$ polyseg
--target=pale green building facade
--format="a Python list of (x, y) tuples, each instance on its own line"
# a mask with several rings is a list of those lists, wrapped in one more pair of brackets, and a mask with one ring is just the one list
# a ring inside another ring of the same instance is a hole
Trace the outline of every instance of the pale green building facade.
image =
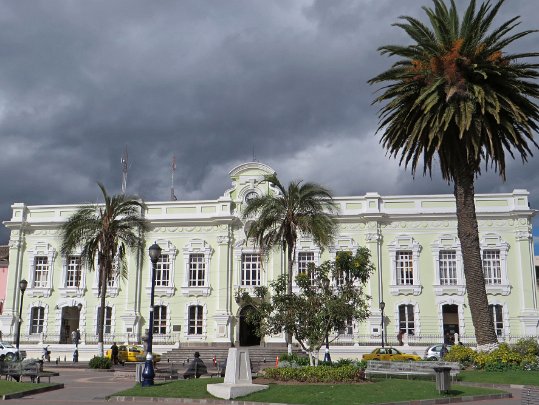
[[(458, 333), (463, 342), (473, 343), (475, 339), (466, 293), (453, 195), (380, 196), (377, 192), (355, 197), (335, 197), (339, 208), (339, 234), (333, 246), (322, 250), (308, 237), (300, 237), (296, 253), (295, 272), (302, 271), (308, 263), (333, 259), (338, 251), (365, 246), (370, 250), (376, 269), (367, 287), (371, 300), (371, 316), (362, 323), (349, 325), (335, 344), (370, 344), (380, 341), (382, 318), (379, 303), (385, 302), (383, 330), (389, 343), (395, 342), (399, 330), (407, 331), (408, 341), (420, 343), (439, 342), (446, 333)], [(248, 291), (257, 285), (266, 285), (286, 269), (285, 259), (279, 249), (261, 257), (256, 247), (246, 239), (246, 224), (241, 218), (242, 207), (253, 193), (276, 192), (262, 179), (275, 170), (257, 161), (236, 166), (230, 173), (232, 187), (216, 200), (196, 201), (147, 202), (146, 217), (152, 226), (147, 235), (147, 247), (156, 241), (163, 250), (156, 271), (154, 341), (163, 344), (215, 345), (284, 343), (284, 335), (263, 337), (260, 343), (243, 320), (241, 307), (234, 298), (238, 287)], [(16, 202), (11, 220), (3, 222), (11, 232), (9, 247), (10, 256), (7, 293), (0, 325), (5, 340), (15, 335), (21, 299), (18, 286), (21, 279), (29, 281), (22, 307), (21, 343), (71, 343), (71, 333), (79, 328), (83, 343), (91, 344), (97, 341), (97, 308), (99, 304), (96, 273), (82, 267), (75, 253), (67, 258), (61, 254), (58, 227), (77, 209), (77, 205), (29, 206)], [(527, 190), (515, 190), (511, 193), (476, 195), (476, 203), (488, 297), (497, 332), (501, 340), (510, 340), (525, 336), (537, 336), (539, 319), (531, 226), (534, 210), (529, 208)], [(151, 280), (151, 265), (146, 251), (141, 254), (133, 253), (128, 257), (128, 279), (115, 278), (109, 281), (105, 325), (106, 341), (140, 341), (148, 327)]]

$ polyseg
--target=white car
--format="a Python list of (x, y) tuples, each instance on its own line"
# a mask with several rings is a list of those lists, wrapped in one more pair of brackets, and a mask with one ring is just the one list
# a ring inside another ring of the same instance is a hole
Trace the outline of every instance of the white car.
[[(426, 350), (424, 359), (428, 360), (432, 360), (439, 361), (440, 359), (440, 353), (443, 345), (442, 344), (438, 344), (430, 347)], [(446, 345), (448, 352), (452, 345)]]
[[(6, 361), (12, 361), (16, 359), (17, 359), (18, 350), (13, 344), (4, 342), (0, 342), (0, 356), (5, 356)], [(22, 360), (26, 357), (26, 351), (20, 351), (21, 357)]]

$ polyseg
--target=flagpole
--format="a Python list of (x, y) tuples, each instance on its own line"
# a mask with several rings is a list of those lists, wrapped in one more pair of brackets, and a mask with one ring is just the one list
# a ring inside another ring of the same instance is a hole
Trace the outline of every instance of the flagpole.
[(176, 160), (175, 155), (173, 155), (171, 169), (171, 180), (170, 197), (171, 201), (173, 201), (177, 200), (177, 197), (175, 196), (174, 189), (174, 173), (176, 169)]

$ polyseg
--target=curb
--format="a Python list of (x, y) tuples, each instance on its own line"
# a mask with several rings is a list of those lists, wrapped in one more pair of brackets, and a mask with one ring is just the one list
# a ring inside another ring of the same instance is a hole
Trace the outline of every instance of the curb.
[[(291, 405), (295, 404), (271, 403), (264, 402), (244, 401), (227, 400), (205, 399), (174, 398), (168, 397), (144, 397), (122, 396), (111, 396), (107, 398), (108, 401), (127, 402), (162, 402), (182, 404), (197, 404), (220, 405)], [(378, 405), (384, 405), (382, 404), (375, 404)]]
[(43, 387), (38, 388), (25, 391), (16, 393), (3, 395), (2, 398), (4, 400), (20, 398), (30, 395), (42, 393), (56, 390), (65, 388), (63, 383), (58, 383), (60, 384), (52, 384), (51, 386)]
[[(154, 402), (162, 402), (182, 404), (198, 404), (221, 405), (225, 404), (230, 405), (259, 405), (263, 404), (268, 405), (284, 405), (286, 404), (274, 403), (268, 403), (248, 401), (238, 401), (206, 399), (173, 398), (165, 397), (144, 397), (122, 396), (112, 396), (107, 398), (110, 401), (125, 402), (145, 402), (149, 401)], [(448, 398), (430, 399), (383, 403), (375, 404), (378, 405), (403, 405), (407, 404), (414, 405), (429, 405), (468, 402), (486, 400), (491, 400), (509, 398), (513, 397), (511, 393), (501, 393), (499, 394), (491, 394), (471, 396), (467, 396)]]

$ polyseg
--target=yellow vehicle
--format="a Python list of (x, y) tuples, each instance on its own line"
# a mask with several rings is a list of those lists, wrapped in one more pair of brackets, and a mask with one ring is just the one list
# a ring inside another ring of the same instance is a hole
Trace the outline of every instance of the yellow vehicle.
[[(118, 347), (119, 351), (118, 355), (118, 359), (120, 363), (129, 362), (144, 362), (146, 358), (145, 357), (145, 352), (143, 346), (133, 345), (120, 345)], [(106, 358), (112, 359), (112, 349), (107, 349), (105, 353)], [(159, 362), (161, 359), (161, 355), (153, 353), (154, 362)]]
[(401, 353), (400, 351), (394, 348), (390, 347), (383, 348), (378, 348), (374, 349), (371, 353), (362, 355), (362, 360), (372, 360), (395, 361), (417, 361), (421, 360), (421, 357), (417, 355)]

